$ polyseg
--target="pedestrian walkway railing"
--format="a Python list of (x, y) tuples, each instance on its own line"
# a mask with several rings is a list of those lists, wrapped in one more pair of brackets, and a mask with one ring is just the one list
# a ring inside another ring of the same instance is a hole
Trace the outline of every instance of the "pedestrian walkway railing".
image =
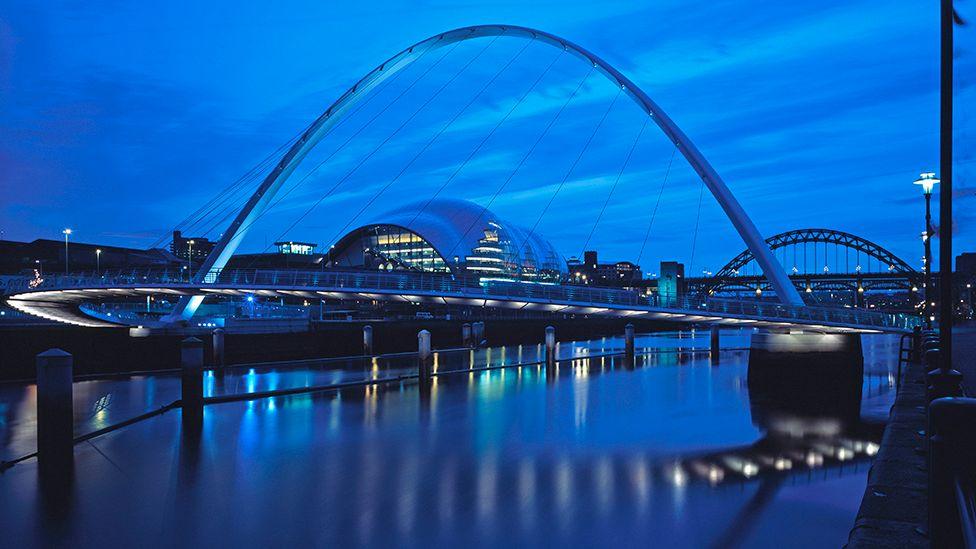
[(197, 282), (189, 280), (186, 270), (149, 269), (47, 276), (39, 283), (36, 278), (19, 290), (8, 287), (8, 292), (80, 288), (150, 288), (154, 286), (186, 290), (252, 289), (281, 289), (407, 295), (429, 295), (463, 298), (550, 303), (572, 306), (674, 310), (679, 313), (754, 318), (774, 321), (816, 323), (884, 329), (910, 330), (920, 322), (916, 316), (843, 307), (793, 306), (765, 300), (739, 300), (709, 297), (648, 294), (633, 290), (529, 282), (495, 281), (461, 277), (440, 273), (342, 271), (332, 270), (312, 271), (240, 269), (212, 271)]

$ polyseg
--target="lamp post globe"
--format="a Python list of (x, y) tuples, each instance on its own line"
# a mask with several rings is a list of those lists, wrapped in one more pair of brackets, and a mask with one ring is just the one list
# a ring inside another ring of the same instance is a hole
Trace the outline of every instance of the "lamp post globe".
[(940, 180), (935, 176), (934, 172), (922, 172), (913, 184), (920, 186), (923, 192), (925, 204), (925, 229), (922, 235), (924, 250), (924, 280), (926, 311), (926, 328), (931, 329), (934, 316), (928, 297), (928, 293), (931, 289), (931, 238), (933, 234), (931, 223), (931, 196), (935, 186)]
[(66, 228), (61, 232), (64, 236), (65, 248), (65, 274), (67, 275), (69, 271), (68, 260), (68, 247), (69, 235), (72, 234), (72, 230), (70, 228)]

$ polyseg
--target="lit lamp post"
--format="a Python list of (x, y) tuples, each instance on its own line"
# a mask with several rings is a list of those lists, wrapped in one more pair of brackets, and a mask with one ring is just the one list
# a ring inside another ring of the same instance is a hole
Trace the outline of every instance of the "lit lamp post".
[(69, 271), (68, 266), (68, 244), (69, 236), (73, 231), (69, 228), (65, 228), (62, 232), (64, 236), (65, 246), (65, 274), (67, 275)]
[(192, 274), (192, 247), (195, 242), (194, 240), (190, 240), (187, 242), (188, 246), (188, 281)]
[(97, 248), (95, 252), (96, 256), (96, 273), (100, 275), (100, 256), (102, 252), (102, 250)]
[(924, 283), (926, 328), (932, 329), (932, 323), (933, 311), (930, 298), (931, 294), (931, 238), (932, 234), (931, 225), (931, 195), (935, 185), (940, 182), (932, 172), (923, 172), (913, 183), (922, 187), (925, 203), (925, 230), (922, 234), (924, 246)]

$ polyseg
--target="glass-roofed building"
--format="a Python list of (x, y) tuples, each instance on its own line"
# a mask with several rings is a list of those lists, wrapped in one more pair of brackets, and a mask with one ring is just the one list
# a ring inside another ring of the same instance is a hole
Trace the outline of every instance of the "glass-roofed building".
[(448, 273), (459, 276), (476, 277), (484, 281), (525, 281), (556, 283), (565, 272), (566, 263), (549, 242), (521, 227), (503, 221), (492, 212), (472, 202), (452, 199), (441, 199), (407, 205), (378, 216), (370, 222), (350, 231), (337, 242), (330, 255), (330, 265), (337, 267)]

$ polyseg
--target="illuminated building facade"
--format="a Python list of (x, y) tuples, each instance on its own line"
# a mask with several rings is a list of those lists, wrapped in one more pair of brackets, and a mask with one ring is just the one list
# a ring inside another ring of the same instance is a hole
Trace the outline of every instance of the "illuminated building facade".
[(283, 241), (279, 242), (274, 242), (279, 254), (304, 255), (312, 255), (317, 246), (315, 243), (291, 241)]
[(486, 280), (558, 283), (565, 271), (564, 262), (551, 244), (538, 235), (502, 220), (492, 212), (474, 203), (462, 200), (444, 199), (408, 205), (386, 213), (348, 233), (338, 241), (330, 253), (329, 266), (341, 268), (360, 268), (380, 270), (405, 270), (446, 273)]

